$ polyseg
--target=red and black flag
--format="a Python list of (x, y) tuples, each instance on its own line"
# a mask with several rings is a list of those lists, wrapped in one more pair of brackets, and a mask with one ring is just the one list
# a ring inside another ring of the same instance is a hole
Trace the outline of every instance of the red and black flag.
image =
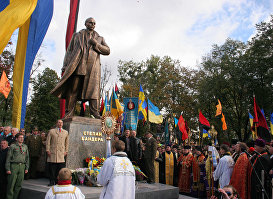
[(199, 116), (199, 126), (201, 134), (201, 137), (204, 137), (202, 136), (203, 132), (203, 130), (204, 128), (207, 132), (210, 128), (210, 126), (209, 122), (204, 116), (201, 111), (200, 109)]
[(271, 140), (271, 137), (267, 123), (264, 115), (259, 107), (256, 102), (255, 97), (254, 98), (254, 117), (253, 122), (254, 124), (257, 128), (257, 133), (258, 137), (262, 138), (263, 139), (268, 142), (272, 141)]
[(102, 116), (105, 104), (104, 103), (103, 96), (102, 99), (100, 109), (100, 115)]
[[(68, 47), (71, 39), (74, 32), (76, 32), (77, 26), (78, 13), (80, 0), (70, 0), (70, 10), (67, 27), (66, 36), (66, 40), (65, 45), (66, 43), (66, 51)], [(65, 114), (65, 101), (64, 99), (60, 99), (60, 118), (63, 118)], [(85, 107), (85, 104), (82, 104), (83, 107)], [(63, 76), (63, 73), (62, 74)]]
[(115, 85), (115, 93), (118, 95), (120, 93), (118, 87), (116, 83)]

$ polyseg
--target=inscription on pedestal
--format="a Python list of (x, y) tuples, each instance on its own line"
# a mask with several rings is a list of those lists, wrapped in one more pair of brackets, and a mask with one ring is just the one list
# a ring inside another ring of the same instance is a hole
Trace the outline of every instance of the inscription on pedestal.
[(63, 128), (67, 130), (69, 134), (69, 150), (68, 155), (66, 161), (66, 166), (71, 169), (80, 168), (84, 166), (84, 159), (91, 156), (105, 157), (106, 152), (106, 148), (105, 135), (101, 131), (101, 119), (95, 119), (75, 116), (75, 117), (68, 118), (63, 120), (64, 124)]

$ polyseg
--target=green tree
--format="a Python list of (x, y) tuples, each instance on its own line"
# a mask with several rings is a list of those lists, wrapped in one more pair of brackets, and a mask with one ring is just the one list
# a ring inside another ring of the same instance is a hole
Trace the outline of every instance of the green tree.
[[(12, 87), (11, 77), (12, 75), (12, 71), (14, 64), (14, 60), (15, 56), (13, 51), (11, 47), (12, 47), (12, 42), (9, 42), (7, 46), (2, 53), (1, 55), (0, 53), (0, 78), (2, 75), (2, 71), (6, 71), (5, 72), (11, 84), (11, 87)], [(7, 125), (11, 125), (12, 109), (13, 94), (11, 89), (11, 91), (9, 94), (7, 100), (1, 93), (0, 96), (0, 119), (3, 126)]]
[(49, 93), (55, 87), (59, 80), (57, 73), (53, 70), (47, 68), (41, 73), (43, 74), (38, 74), (36, 78), (34, 78), (33, 83), (33, 94), (31, 100), (31, 102), (27, 105), (26, 116), (25, 126), (28, 131), (32, 129), (33, 127), (37, 126), (41, 130), (47, 131), (54, 125), (59, 117), (59, 99)]
[(272, 65), (273, 61), (273, 16), (272, 14), (269, 22), (262, 22), (256, 25), (257, 32), (256, 34), (249, 43), (249, 47), (245, 53), (245, 57), (247, 64), (247, 70), (249, 82), (249, 90), (252, 94), (255, 94), (257, 102), (261, 108), (265, 110), (266, 115), (273, 111), (273, 69)]
[(167, 56), (162, 57), (152, 55), (150, 58), (145, 61), (140, 62), (126, 61), (120, 61), (118, 66), (119, 78), (123, 85), (121, 91), (121, 96), (138, 96), (139, 86), (141, 84), (143, 88), (146, 98), (150, 99), (158, 108), (164, 112), (164, 117), (173, 117), (174, 114), (179, 116), (182, 111), (183, 113), (183, 117), (188, 121), (190, 128), (197, 128), (197, 122), (194, 116), (198, 114), (195, 100), (197, 95), (197, 83), (200, 73), (196, 70), (186, 68), (181, 66), (180, 62), (177, 60), (173, 60)]
[[(204, 114), (207, 114), (207, 117), (216, 128), (219, 133), (219, 137), (223, 138), (227, 135), (229, 135), (229, 139), (235, 133), (241, 141), (244, 129), (245, 122), (248, 116), (247, 112), (249, 103), (247, 86), (246, 82), (248, 79), (246, 78), (245, 69), (246, 65), (243, 56), (247, 46), (243, 42), (227, 39), (225, 43), (221, 46), (215, 45), (213, 47), (211, 53), (204, 57), (203, 58), (201, 70), (206, 74), (200, 83), (199, 92), (199, 99), (200, 107)], [(221, 101), (226, 120), (228, 127), (227, 133), (223, 133), (222, 130), (220, 118), (215, 118), (216, 104), (218, 98)]]

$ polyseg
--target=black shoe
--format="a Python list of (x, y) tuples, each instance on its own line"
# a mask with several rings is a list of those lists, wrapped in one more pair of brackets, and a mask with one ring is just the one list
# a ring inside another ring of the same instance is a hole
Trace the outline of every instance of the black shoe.
[(52, 181), (49, 181), (51, 182), (47, 185), (50, 186), (54, 186), (56, 184)]

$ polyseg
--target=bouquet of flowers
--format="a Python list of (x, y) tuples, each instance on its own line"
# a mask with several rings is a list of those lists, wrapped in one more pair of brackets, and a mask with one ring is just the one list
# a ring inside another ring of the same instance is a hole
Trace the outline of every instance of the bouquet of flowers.
[(92, 156), (91, 158), (86, 158), (85, 160), (87, 164), (88, 162), (88, 171), (87, 169), (88, 176), (87, 174), (88, 184), (90, 186), (99, 186), (99, 184), (97, 182), (97, 175), (98, 175), (103, 164), (105, 160), (105, 158), (101, 158)]
[(133, 164), (134, 170), (135, 168), (136, 179), (137, 181), (141, 181), (145, 178), (147, 178), (147, 177), (141, 170), (139, 166)]

